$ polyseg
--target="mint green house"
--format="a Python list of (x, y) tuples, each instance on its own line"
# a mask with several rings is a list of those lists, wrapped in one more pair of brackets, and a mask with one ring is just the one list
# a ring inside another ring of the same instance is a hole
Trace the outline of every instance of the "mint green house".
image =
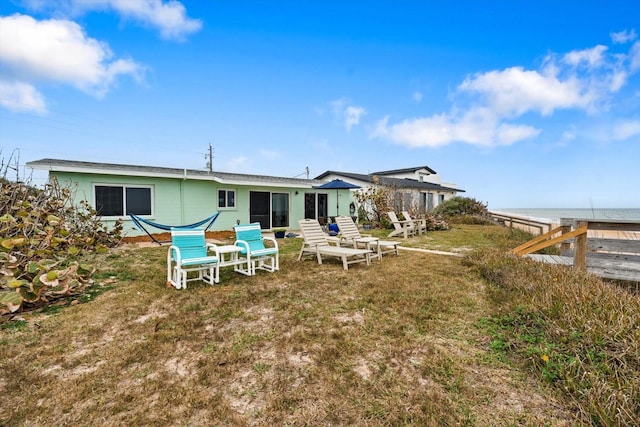
[(49, 179), (55, 177), (63, 187), (69, 187), (74, 191), (76, 203), (85, 200), (100, 213), (104, 222), (110, 226), (118, 219), (124, 219), (124, 236), (139, 236), (144, 233), (136, 228), (128, 215), (132, 213), (160, 224), (171, 225), (191, 224), (208, 217), (217, 211), (221, 213), (213, 226), (212, 230), (230, 230), (238, 223), (259, 222), (263, 230), (284, 229), (298, 229), (298, 219), (327, 217), (329, 206), (340, 206), (340, 215), (349, 215), (353, 198), (349, 190), (326, 190), (316, 189), (324, 180), (292, 178), (160, 167), (101, 163), (52, 159), (43, 159), (26, 163), (29, 168), (48, 171)]

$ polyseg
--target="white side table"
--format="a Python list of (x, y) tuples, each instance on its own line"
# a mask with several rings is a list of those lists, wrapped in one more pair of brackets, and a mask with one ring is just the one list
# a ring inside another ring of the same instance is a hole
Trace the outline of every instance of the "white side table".
[[(239, 253), (242, 248), (238, 246), (234, 245), (225, 245), (221, 246), (217, 246), (218, 252), (220, 256), (219, 267), (234, 266), (234, 271), (244, 274), (251, 275), (245, 272), (251, 272), (251, 267), (247, 258), (243, 258), (239, 257)], [(246, 264), (246, 271), (239, 267), (243, 264)]]

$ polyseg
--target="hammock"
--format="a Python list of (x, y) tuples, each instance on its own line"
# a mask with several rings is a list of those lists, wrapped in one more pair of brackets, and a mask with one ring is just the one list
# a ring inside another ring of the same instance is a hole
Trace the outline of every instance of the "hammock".
[(166, 241), (157, 241), (154, 237), (144, 226), (145, 225), (166, 231), (171, 231), (172, 228), (177, 229), (195, 229), (207, 224), (204, 228), (205, 233), (210, 228), (219, 216), (220, 212), (216, 212), (211, 216), (192, 224), (173, 226), (156, 223), (133, 214), (129, 214), (133, 222), (140, 230), (145, 232), (154, 242), (159, 244), (168, 242)]

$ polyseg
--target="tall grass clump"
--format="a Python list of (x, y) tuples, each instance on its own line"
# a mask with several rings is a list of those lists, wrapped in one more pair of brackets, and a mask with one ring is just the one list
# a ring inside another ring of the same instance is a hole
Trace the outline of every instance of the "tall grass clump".
[(594, 276), (561, 266), (546, 265), (523, 259), (495, 250), (477, 251), (466, 259), (469, 264), (476, 267), (490, 284), (489, 291), (498, 308), (492, 316), (481, 320), (480, 325), (492, 334), (491, 348), (501, 355), (522, 362), (540, 377), (571, 398), (580, 417), (585, 423), (597, 425), (636, 425), (640, 419), (640, 297), (614, 284), (605, 282)]

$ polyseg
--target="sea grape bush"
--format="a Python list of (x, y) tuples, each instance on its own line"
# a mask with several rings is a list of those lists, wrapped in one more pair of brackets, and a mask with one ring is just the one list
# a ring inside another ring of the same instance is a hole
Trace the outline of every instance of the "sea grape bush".
[(104, 252), (110, 247), (116, 246), (121, 240), (122, 224), (119, 220), (110, 231), (102, 224), (95, 210), (86, 201), (74, 206), (71, 188), (63, 188), (55, 179), (41, 190), (22, 183), (11, 182), (1, 179), (0, 184), (0, 315), (17, 311), (25, 304), (43, 303), (60, 297), (78, 294), (92, 284), (93, 267), (80, 261), (88, 253)]
[(484, 218), (488, 218), (489, 212), (486, 204), (473, 198), (457, 196), (444, 201), (436, 207), (434, 212), (447, 218), (466, 216), (474, 216)]

